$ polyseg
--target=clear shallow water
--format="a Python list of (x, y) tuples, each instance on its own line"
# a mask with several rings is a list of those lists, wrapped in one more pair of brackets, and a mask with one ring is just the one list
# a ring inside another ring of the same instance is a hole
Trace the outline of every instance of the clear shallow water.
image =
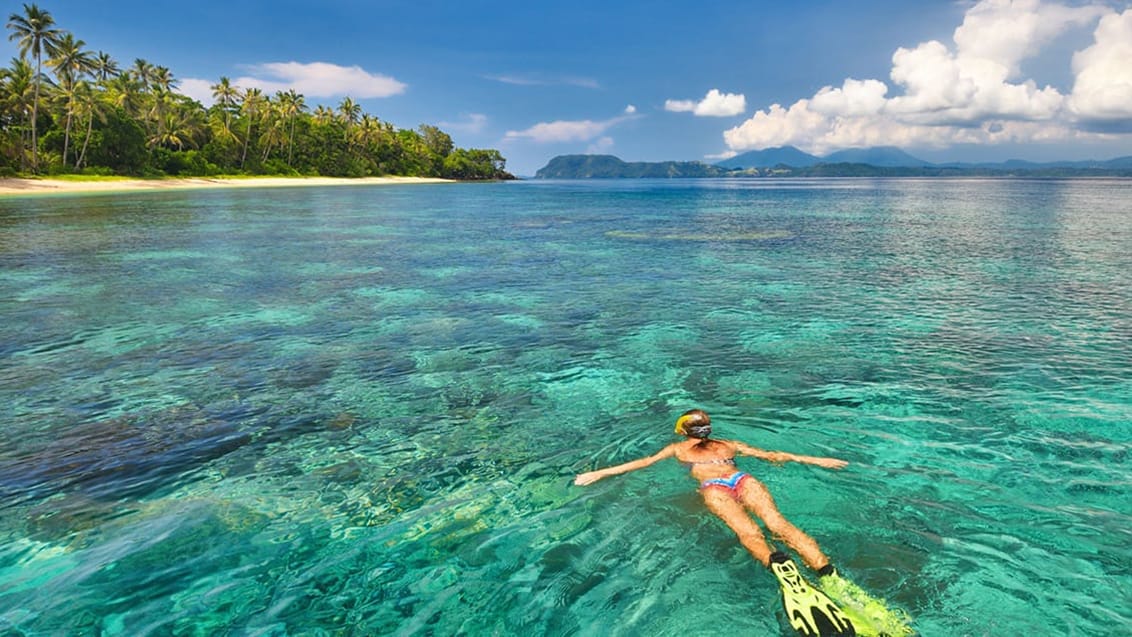
[(842, 457), (853, 464), (843, 471), (742, 462), (769, 485), (786, 515), (811, 533), (854, 581), (911, 612), (922, 635), (1123, 635), (1132, 631), (1132, 367), (1132, 181), (821, 180), (817, 181), (586, 182), (177, 192), (0, 200), (0, 629), (17, 634), (602, 634), (783, 634), (775, 582), (701, 506), (694, 485), (674, 462), (581, 488), (569, 486), (574, 473), (650, 453), (670, 441), (674, 416), (694, 405), (712, 412), (718, 434), (772, 449)]

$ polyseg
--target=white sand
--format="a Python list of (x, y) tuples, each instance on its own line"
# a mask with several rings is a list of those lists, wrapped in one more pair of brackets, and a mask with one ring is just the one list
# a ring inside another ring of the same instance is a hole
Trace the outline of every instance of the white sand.
[(6, 178), (0, 179), (0, 195), (25, 195), (29, 194), (119, 192), (149, 190), (222, 188), (298, 187), (303, 186), (372, 185), (438, 183), (448, 183), (452, 181), (436, 178), (403, 177), (336, 178), (326, 177), (263, 177), (234, 179), (216, 178), (197, 178), (141, 180), (71, 181), (44, 179), (24, 179)]

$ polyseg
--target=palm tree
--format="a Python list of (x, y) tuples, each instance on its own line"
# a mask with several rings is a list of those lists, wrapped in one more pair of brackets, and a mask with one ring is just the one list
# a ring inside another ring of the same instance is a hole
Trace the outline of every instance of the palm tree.
[(75, 85), (83, 75), (94, 72), (96, 61), (91, 53), (83, 50), (84, 41), (75, 39), (70, 33), (66, 33), (57, 41), (55, 54), (49, 59), (48, 64), (55, 70), (62, 93), (65, 97), (64, 108), (66, 114), (64, 144), (62, 159), (63, 168), (66, 168), (75, 105), (74, 101), (76, 96)]
[[(3, 70), (1, 95), (3, 96), (3, 120), (28, 121), (33, 108), (34, 71), (29, 63), (19, 57), (12, 60), (11, 68)], [(18, 134), (19, 146), (19, 158), (22, 170), (27, 168), (27, 155), (26, 151), (29, 134), (29, 128), (25, 126), (11, 128)]]
[(345, 139), (349, 139), (349, 131), (352, 125), (357, 123), (360, 119), (362, 112), (362, 107), (355, 102), (348, 96), (343, 99), (338, 108), (341, 119), (345, 125), (346, 132)]
[(318, 105), (315, 109), (313, 115), (316, 122), (324, 124), (334, 120), (335, 115), (333, 110), (323, 105)]
[(214, 139), (225, 143), (232, 142), (239, 143), (239, 140), (233, 131), (230, 124), (228, 112), (222, 113), (214, 109), (207, 111), (207, 127), (212, 133)]
[(151, 121), (153, 125), (151, 132), (156, 131), (160, 126), (160, 122), (165, 116), (169, 108), (174, 102), (176, 98), (176, 94), (171, 91), (155, 84), (153, 93), (151, 96), (151, 103), (147, 115), (147, 121)]
[(180, 107), (174, 108), (163, 114), (159, 120), (156, 133), (150, 136), (149, 141), (150, 146), (161, 145), (183, 150), (185, 146), (195, 146), (197, 138), (203, 128), (200, 118), (200, 111), (183, 105), (177, 105)]
[(262, 107), (264, 100), (263, 95), (261, 90), (257, 88), (248, 88), (243, 95), (243, 100), (240, 108), (241, 112), (248, 121), (241, 160), (241, 169), (245, 166), (246, 160), (248, 145), (256, 119), (260, 117), (262, 113)]
[(54, 27), (54, 19), (48, 12), (40, 9), (34, 4), (23, 4), (24, 15), (12, 13), (6, 26), (12, 31), (8, 40), (17, 40), (21, 57), (26, 57), (29, 53), (35, 58), (36, 64), (31, 119), (32, 165), (34, 170), (38, 170), (38, 157), (37, 148), (38, 144), (37, 127), (38, 110), (42, 65), (42, 55), (45, 51), (49, 56), (55, 54), (56, 44), (62, 35), (62, 31)]
[(55, 70), (61, 84), (71, 83), (87, 74), (93, 74), (96, 68), (96, 60), (93, 54), (82, 49), (86, 44), (84, 40), (75, 39), (71, 33), (66, 33), (57, 41), (54, 53), (48, 61), (48, 66)]
[(368, 145), (380, 140), (382, 125), (381, 121), (377, 118), (368, 114), (362, 115), (355, 133), (354, 138), (360, 145)]
[(79, 83), (85, 90), (80, 90), (78, 96), (79, 100), (78, 105), (79, 113), (87, 117), (87, 128), (82, 147), (74, 167), (78, 169), (83, 166), (86, 154), (93, 130), (93, 121), (97, 118), (104, 124), (107, 120), (106, 110), (108, 105), (99, 94), (90, 89), (89, 85), (85, 83)]
[(288, 165), (293, 168), (293, 150), (295, 127), (295, 120), (299, 114), (308, 111), (303, 96), (297, 93), (294, 89), (290, 89), (285, 93), (281, 92), (277, 93), (277, 99), (283, 114), (288, 120), (290, 125), (288, 153)]
[(114, 106), (122, 109), (131, 116), (135, 116), (140, 112), (142, 104), (142, 86), (131, 71), (117, 75), (106, 82), (107, 94)]
[(158, 66), (153, 69), (151, 81), (152, 87), (155, 92), (169, 92), (176, 88), (178, 83), (169, 69), (163, 66)]
[(225, 117), (224, 122), (224, 130), (231, 135), (230, 119), (233, 107), (236, 105), (239, 98), (239, 89), (232, 85), (229, 78), (222, 76), (219, 82), (211, 86), (212, 95), (216, 103), (224, 112)]
[(157, 131), (162, 126), (161, 122), (165, 117), (167, 110), (177, 97), (174, 91), (177, 83), (168, 68), (161, 66), (153, 67), (150, 83), (150, 88), (153, 98), (149, 114), (154, 124), (153, 131)]
[(109, 54), (100, 51), (95, 55), (93, 73), (96, 80), (104, 85), (112, 78), (116, 77), (120, 71), (118, 64)]
[(141, 83), (143, 92), (148, 90), (153, 80), (155, 68), (147, 61), (141, 58), (136, 58), (133, 65), (128, 71), (137, 81)]
[[(266, 161), (273, 146), (280, 145), (285, 137), (286, 121), (282, 107), (279, 102), (268, 99), (263, 110), (263, 117), (264, 129), (260, 139), (263, 149), (261, 161)], [(277, 93), (278, 97), (283, 93)]]

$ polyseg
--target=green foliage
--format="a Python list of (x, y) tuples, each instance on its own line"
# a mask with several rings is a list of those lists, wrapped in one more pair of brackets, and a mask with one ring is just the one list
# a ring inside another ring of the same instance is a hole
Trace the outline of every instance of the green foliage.
[(447, 157), (455, 148), (452, 138), (435, 126), (427, 125), (420, 125), (419, 130), (424, 143), (428, 150), (442, 159)]
[[(300, 174), (294, 168), (290, 166), (283, 159), (273, 158), (264, 162), (262, 169), (265, 174), (292, 176), (296, 176)], [(219, 174), (215, 172), (209, 174)]]
[(108, 168), (116, 174), (135, 175), (141, 174), (150, 163), (150, 155), (146, 145), (146, 137), (144, 131), (138, 122), (127, 116), (120, 108), (108, 114), (106, 123), (100, 123), (96, 121), (90, 144), (88, 165)]
[(252, 174), (360, 177), (381, 175), (442, 176), (459, 179), (510, 179), (499, 151), (457, 149), (451, 137), (435, 126), (421, 125), (418, 130), (399, 130), (369, 114), (349, 96), (336, 106), (307, 107), (303, 96), (292, 90), (268, 95), (256, 89), (242, 90), (225, 77), (212, 87), (216, 104), (208, 108), (172, 89), (177, 83), (168, 69), (138, 58), (124, 72), (107, 54), (87, 51), (85, 42), (56, 27), (51, 14), (31, 4), (9, 18), (10, 39), (18, 40), (20, 55), (0, 76), (0, 168), (54, 173), (100, 171), (125, 175), (177, 175)]
[(209, 176), (221, 174), (220, 168), (207, 160), (206, 156), (202, 152), (194, 150), (182, 151), (177, 151), (162, 147), (157, 147), (152, 150), (151, 166), (162, 174), (173, 176)]
[(497, 150), (491, 149), (456, 149), (444, 159), (442, 175), (447, 178), (466, 180), (481, 180), (506, 179), (508, 174), (504, 170), (505, 160)]

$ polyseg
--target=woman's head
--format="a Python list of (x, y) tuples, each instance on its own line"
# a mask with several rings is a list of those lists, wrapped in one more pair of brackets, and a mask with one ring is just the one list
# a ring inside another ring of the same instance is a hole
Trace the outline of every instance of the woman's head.
[(702, 410), (698, 409), (693, 409), (684, 413), (676, 420), (675, 433), (686, 436), (690, 438), (705, 439), (711, 434), (711, 423), (710, 416)]

